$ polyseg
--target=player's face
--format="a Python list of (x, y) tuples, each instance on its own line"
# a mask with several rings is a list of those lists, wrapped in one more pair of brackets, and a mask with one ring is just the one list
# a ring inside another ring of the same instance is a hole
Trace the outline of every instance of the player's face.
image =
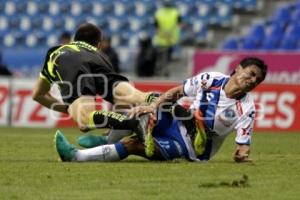
[(237, 83), (241, 89), (245, 92), (251, 91), (252, 90), (263, 80), (263, 76), (260, 69), (255, 65), (251, 65), (244, 68), (240, 66), (237, 67), (236, 72), (236, 79)]

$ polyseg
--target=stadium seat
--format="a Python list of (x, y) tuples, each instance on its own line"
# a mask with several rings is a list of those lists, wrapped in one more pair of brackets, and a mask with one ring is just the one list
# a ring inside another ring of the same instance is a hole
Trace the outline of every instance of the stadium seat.
[(257, 43), (256, 42), (256, 38), (251, 36), (252, 35), (248, 36), (247, 36), (242, 39), (241, 48), (247, 50), (254, 50), (258, 49)]
[(25, 42), (26, 46), (30, 48), (32, 48), (36, 46), (37, 44), (37, 38), (35, 34), (31, 33), (29, 33), (26, 37)]
[(76, 23), (74, 18), (70, 16), (65, 16), (64, 19), (64, 29), (68, 31), (74, 31), (76, 28)]
[(43, 16), (42, 29), (43, 31), (47, 31), (52, 30), (54, 26), (53, 19), (53, 18), (49, 16), (45, 16), (44, 18)]
[[(77, 17), (75, 16), (80, 16), (82, 13), (82, 5), (77, 1), (75, 1), (71, 3), (70, 13), (71, 15)], [(65, 14), (69, 14), (67, 11)]]
[(46, 43), (48, 47), (50, 47), (58, 44), (58, 37), (56, 31), (55, 33), (49, 34), (46, 39)]
[(153, 17), (154, 13), (155, 13), (156, 7), (155, 2), (154, 2), (150, 0), (142, 0), (138, 1), (134, 1), (133, 4), (133, 11), (134, 15), (143, 17), (146, 16)]
[(6, 16), (0, 16), (0, 32), (3, 31), (5, 31), (8, 27), (8, 22), (9, 24), (8, 19)]
[(128, 24), (127, 23), (127, 18), (110, 17), (108, 17), (109, 31), (113, 34), (115, 34), (119, 32), (125, 28), (126, 28)]
[[(255, 43), (255, 47), (259, 48), (260, 47), (262, 43), (265, 38), (265, 28), (263, 23), (254, 23), (251, 27), (249, 31), (249, 32), (246, 37), (247, 37), (251, 38), (248, 40), (251, 40)], [(249, 39), (245, 39), (247, 40)]]
[(3, 36), (3, 46), (6, 48), (14, 47), (16, 43), (15, 38), (13, 34), (14, 33), (9, 32), (7, 33)]
[(197, 10), (196, 11), (196, 15), (195, 17), (202, 20), (203, 22), (208, 23), (210, 19), (210, 14), (211, 14), (213, 9), (213, 5), (209, 3), (200, 2), (196, 2), (196, 6)]
[(289, 24), (291, 25), (287, 27), (285, 33), (287, 35), (295, 36), (297, 39), (300, 39), (300, 24), (298, 23), (291, 23), (293, 24)]
[(291, 21), (290, 22), (295, 24), (299, 24), (300, 20), (300, 3), (299, 5), (299, 9), (296, 9), (293, 14), (291, 18)]
[(8, 16), (14, 15), (16, 12), (16, 6), (14, 1), (6, 1), (5, 6), (4, 14)]
[(267, 36), (276, 37), (280, 39), (282, 38), (285, 32), (286, 27), (284, 26), (283, 25), (281, 22), (277, 22), (279, 23), (274, 23), (269, 26), (269, 29), (267, 34), (266, 34)]
[(252, 11), (256, 9), (257, 3), (257, 1), (255, 0), (235, 0), (234, 3), (234, 5), (233, 5), (235, 9), (240, 10)]
[(181, 15), (182, 16), (195, 16), (197, 10), (196, 6), (195, 1), (189, 0), (182, 0), (177, 2), (176, 3), (176, 7), (178, 8)]
[(288, 35), (284, 37), (281, 42), (280, 49), (287, 50), (296, 50), (298, 45), (298, 40), (296, 36), (290, 35)]
[(239, 49), (239, 39), (236, 37), (229, 37), (229, 39), (228, 37), (222, 45), (222, 49), (227, 50), (235, 50)]
[(205, 23), (204, 23), (200, 20), (196, 20), (193, 22), (193, 26), (192, 29), (194, 33), (197, 36), (195, 37), (199, 37), (198, 40), (201, 37), (205, 38), (207, 33), (207, 27)]
[(49, 12), (48, 10), (49, 15), (50, 15), (54, 16), (59, 14), (60, 12), (60, 8), (59, 10), (60, 6), (62, 8), (64, 5), (65, 4), (59, 5), (58, 2), (52, 1), (50, 1), (49, 6)]
[(31, 25), (31, 21), (33, 20), (29, 20), (31, 19), (27, 16), (24, 16), (20, 17), (20, 19), (19, 30), (26, 31), (30, 30), (32, 28)]
[(38, 8), (38, 4), (34, 1), (28, 1), (27, 4), (26, 11), (27, 9), (27, 14), (30, 15), (34, 15), (38, 14), (39, 10)]
[(266, 37), (262, 44), (261, 49), (268, 50), (274, 50), (278, 49), (280, 44), (281, 38), (274, 36), (270, 36)]
[(219, 25), (223, 27), (230, 27), (232, 24), (233, 15), (232, 14), (232, 10), (231, 6), (227, 5), (228, 4), (220, 3), (222, 4), (217, 4), (216, 7), (215, 17), (216, 21), (215, 24)]
[(275, 13), (271, 18), (271, 20), (272, 22), (281, 23), (285, 25), (286, 25), (290, 22), (292, 18), (291, 17), (291, 11), (290, 6), (281, 6), (283, 7), (279, 7), (277, 11)]
[(119, 1), (114, 1), (113, 6), (113, 14), (117, 17), (126, 17), (130, 14), (128, 13), (132, 13), (134, 9), (134, 4), (133, 6), (132, 1), (124, 0), (117, 0)]

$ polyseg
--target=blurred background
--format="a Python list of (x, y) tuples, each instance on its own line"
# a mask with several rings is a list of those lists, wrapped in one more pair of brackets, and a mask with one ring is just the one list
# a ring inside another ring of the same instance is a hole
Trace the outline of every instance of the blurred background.
[[(167, 23), (160, 23), (156, 18), (156, 13), (166, 5), (177, 9), (179, 17), (178, 23), (179, 29), (179, 39), (174, 43), (172, 58), (168, 64), (173, 67), (164, 73), (155, 73), (148, 76), (163, 75), (169, 76), (172, 80), (188, 74), (188, 56), (193, 56), (188, 52), (194, 48), (205, 49), (234, 50), (256, 50), (275, 51), (280, 50), (297, 51), (300, 47), (299, 43), (300, 29), (299, 23), (300, 15), (300, 1), (288, 0), (177, 0), (170, 1), (134, 0), (100, 0), (96, 1), (88, 0), (52, 0), (48, 1), (40, 0), (0, 0), (0, 47), (2, 54), (2, 64), (5, 64), (12, 73), (17, 76), (36, 77), (41, 68), (47, 48), (60, 43), (60, 35), (67, 32), (72, 36), (76, 28), (80, 23), (88, 21), (98, 25), (106, 36), (110, 38), (111, 45), (117, 52), (120, 62), (119, 67), (121, 72), (131, 76), (139, 76), (135, 60), (144, 39), (150, 38), (154, 48), (160, 45), (153, 42), (157, 29), (161, 26), (168, 26)], [(160, 66), (161, 59), (158, 55), (157, 61)]]
[[(295, 120), (298, 115), (300, 86), (300, 0), (294, 0), (121, 0), (48, 0), (0, 0), (0, 60), (1, 66), (0, 74), (12, 77), (7, 79), (0, 78), (0, 87), (0, 104), (2, 112), (7, 111), (7, 115), (2, 114), (3, 124), (19, 125), (13, 122), (20, 122), (22, 126), (30, 124), (45, 125), (45, 121), (49, 120), (45, 111), (40, 107), (36, 108), (30, 97), (30, 91), (43, 65), (44, 58), (48, 48), (59, 44), (63, 44), (71, 40), (78, 25), (84, 22), (90, 22), (99, 26), (103, 32), (103, 51), (107, 53), (114, 65), (117, 72), (127, 76), (145, 90), (151, 90), (178, 83), (189, 77), (197, 74), (202, 71), (218, 71), (229, 74), (244, 56), (257, 56), (265, 60), (269, 66), (269, 73), (263, 87), (258, 89), (255, 94), (256, 100), (266, 106), (267, 113), (263, 116), (265, 120), (259, 121), (262, 129), (284, 129), (300, 131), (300, 127)], [(146, 81), (151, 81), (150, 85), (142, 85)], [(32, 111), (19, 111), (23, 107)]]

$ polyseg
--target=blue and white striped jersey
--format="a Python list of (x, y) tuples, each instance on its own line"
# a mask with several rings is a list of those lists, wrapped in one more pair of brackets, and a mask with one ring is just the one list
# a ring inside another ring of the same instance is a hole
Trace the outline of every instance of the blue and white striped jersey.
[(235, 143), (240, 144), (246, 144), (250, 145), (255, 115), (255, 107), (253, 97), (248, 93), (238, 100), (227, 97), (224, 91), (224, 87), (229, 79), (229, 76), (216, 72), (210, 72), (206, 73), (201, 73), (184, 81), (184, 92), (186, 96), (194, 98), (190, 109), (195, 110), (199, 109), (203, 115), (206, 132), (212, 136), (211, 144), (208, 144), (205, 152), (201, 159), (208, 160), (218, 151), (226, 137), (232, 132), (236, 131)]

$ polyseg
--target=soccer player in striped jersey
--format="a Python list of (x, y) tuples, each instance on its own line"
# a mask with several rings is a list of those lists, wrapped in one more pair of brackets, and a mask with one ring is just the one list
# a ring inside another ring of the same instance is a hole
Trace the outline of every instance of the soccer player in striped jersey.
[[(249, 57), (242, 60), (233, 73), (229, 76), (220, 73), (214, 72), (201, 73), (194, 77), (188, 79), (182, 84), (169, 90), (149, 106), (141, 106), (132, 111), (132, 115), (136, 115), (142, 113), (153, 113), (157, 121), (155, 126), (149, 129), (147, 135), (143, 136), (146, 142), (142, 144), (133, 137), (126, 138), (115, 144), (105, 145), (85, 150), (79, 150), (69, 145), (66, 139), (61, 133), (56, 134), (56, 140), (57, 150), (62, 160), (69, 161), (88, 161), (92, 160), (107, 161), (113, 161), (122, 159), (130, 154), (139, 155), (152, 159), (167, 160), (183, 157), (192, 161), (206, 161), (211, 159), (220, 148), (224, 140), (231, 132), (236, 131), (235, 141), (237, 146), (234, 155), (235, 162), (248, 162), (252, 160), (249, 157), (251, 140), (255, 115), (255, 105), (250, 93), (254, 88), (264, 80), (267, 72), (267, 66), (260, 58)], [(176, 102), (181, 96), (186, 96), (191, 97), (193, 101), (189, 109), (186, 110), (179, 106), (172, 106), (172, 112), (167, 111), (164, 107)]]

